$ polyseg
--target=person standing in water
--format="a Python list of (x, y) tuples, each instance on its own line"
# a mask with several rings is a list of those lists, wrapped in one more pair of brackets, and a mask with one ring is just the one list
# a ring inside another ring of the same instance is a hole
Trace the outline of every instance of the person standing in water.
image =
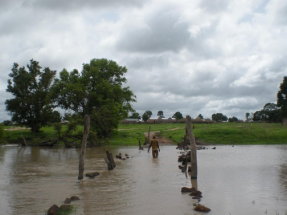
[(154, 135), (153, 138), (151, 141), (150, 145), (148, 149), (148, 154), (150, 149), (152, 146), (152, 154), (153, 158), (157, 158), (158, 157), (158, 153), (160, 150), (159, 146), (158, 141)]

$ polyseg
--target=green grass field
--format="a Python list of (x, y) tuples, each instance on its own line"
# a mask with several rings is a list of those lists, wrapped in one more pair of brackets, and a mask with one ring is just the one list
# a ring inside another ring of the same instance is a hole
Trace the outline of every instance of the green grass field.
[[(272, 123), (213, 123), (209, 124), (194, 124), (195, 128), (193, 131), (196, 138), (200, 141), (207, 144), (237, 144), (241, 145), (254, 144), (287, 144), (287, 127), (280, 124)], [(145, 142), (144, 133), (148, 131), (148, 127), (151, 126), (151, 132), (158, 131), (160, 136), (164, 136), (175, 144), (181, 141), (185, 133), (185, 123), (172, 123), (170, 124), (134, 124), (126, 125), (120, 124), (118, 130), (114, 132), (108, 140), (109, 144), (114, 145), (138, 145), (139, 139), (142, 145)], [(28, 139), (34, 138), (39, 139), (47, 139), (55, 135), (54, 127), (43, 127), (40, 134), (33, 134), (28, 130), (5, 131), (5, 139), (9, 142), (18, 142), (21, 135)]]
[[(213, 123), (209, 124), (194, 124), (195, 128), (193, 132), (196, 138), (203, 143), (212, 144), (238, 144), (242, 145), (255, 144), (287, 144), (287, 127), (280, 124), (270, 123)], [(148, 125), (134, 124), (136, 125), (120, 125), (117, 134), (114, 134), (110, 141), (111, 144), (124, 145), (134, 145), (138, 144), (138, 139), (140, 139), (142, 144), (144, 141), (144, 137), (143, 133), (148, 131)], [(168, 139), (172, 140), (175, 144), (181, 141), (185, 133), (185, 124), (175, 123), (171, 124), (151, 124), (151, 131), (158, 131)]]

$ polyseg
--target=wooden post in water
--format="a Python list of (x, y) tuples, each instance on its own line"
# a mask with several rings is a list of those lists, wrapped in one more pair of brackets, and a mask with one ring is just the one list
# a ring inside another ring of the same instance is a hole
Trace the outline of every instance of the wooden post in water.
[(195, 139), (193, 133), (191, 129), (191, 118), (188, 114), (186, 117), (186, 131), (188, 135), (190, 144), (190, 148), (191, 164), (191, 179), (197, 179), (197, 157), (196, 144)]
[(84, 156), (86, 152), (87, 138), (89, 133), (90, 123), (90, 117), (89, 115), (85, 115), (84, 122), (84, 134), (82, 140), (82, 145), (80, 154), (79, 159), (79, 171), (78, 180), (83, 179), (84, 171)]

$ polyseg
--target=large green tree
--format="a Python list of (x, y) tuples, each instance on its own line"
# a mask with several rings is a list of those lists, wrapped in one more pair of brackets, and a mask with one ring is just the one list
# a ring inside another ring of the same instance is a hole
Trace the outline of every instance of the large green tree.
[(283, 124), (286, 125), (287, 125), (287, 76), (285, 76), (283, 77), (283, 81), (280, 85), (280, 89), (277, 94), (277, 106), (281, 108), (281, 111), (283, 119)]
[(141, 119), (141, 115), (140, 117), (139, 113), (135, 112), (133, 112), (132, 115), (131, 115), (127, 118), (134, 119)]
[(160, 118), (164, 118), (163, 111), (161, 109), (159, 112), (158, 110), (157, 116)]
[(179, 112), (175, 112), (175, 113), (172, 117), (177, 119), (178, 120), (183, 118), (182, 114)]
[(98, 137), (107, 137), (113, 129), (117, 127), (120, 120), (127, 117), (129, 112), (134, 110), (132, 109), (131, 102), (135, 102), (135, 96), (129, 88), (122, 85), (128, 80), (124, 76), (127, 71), (126, 67), (119, 66), (116, 62), (105, 59), (92, 59), (89, 64), (84, 64), (81, 72), (75, 69), (69, 73), (65, 68), (60, 74), (60, 78), (55, 80), (53, 88), (53, 95), (55, 95), (55, 103), (64, 109), (73, 111), (83, 117), (86, 115), (91, 115), (91, 129), (95, 129)]
[(53, 107), (49, 96), (51, 85), (53, 81), (56, 74), (56, 71), (51, 70), (47, 67), (41, 71), (41, 67), (38, 62), (32, 59), (27, 66), (27, 70), (25, 67), (21, 67), (15, 62), (13, 66), (12, 71), (9, 75), (8, 86), (6, 91), (12, 94), (14, 98), (5, 100), (6, 108), (12, 117), (12, 121), (25, 126), (30, 127), (32, 132), (35, 133), (39, 132), (39, 129), (47, 124), (51, 118), (53, 114)]
[(221, 113), (215, 113), (217, 114), (212, 114), (212, 120), (216, 122), (228, 121), (226, 120), (228, 119), (226, 115), (224, 115)]

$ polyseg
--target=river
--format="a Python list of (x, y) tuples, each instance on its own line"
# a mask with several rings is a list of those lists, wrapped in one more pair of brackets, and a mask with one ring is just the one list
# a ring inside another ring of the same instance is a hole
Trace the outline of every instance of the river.
[[(161, 146), (161, 151), (158, 159), (153, 159), (151, 153), (147, 153), (147, 150), (139, 151), (137, 147), (116, 147), (110, 146), (88, 149), (85, 158), (85, 173), (97, 171), (101, 174), (94, 179), (85, 178), (77, 181), (79, 149), (40, 148), (0, 146), (0, 215), (44, 215), (50, 206), (54, 204), (61, 205), (68, 196), (79, 195), (80, 201), (71, 202), (76, 208), (72, 214), (83, 215), (121, 215), (199, 215), (203, 214), (193, 210), (194, 205), (198, 201), (192, 199), (189, 195), (181, 193), (181, 187), (191, 187), (191, 181), (188, 174), (182, 173), (178, 166), (177, 160), (180, 153), (174, 146)], [(197, 150), (198, 174), (197, 185), (203, 196), (200, 203), (211, 209), (210, 215), (224, 215), (261, 214), (282, 215), (287, 214), (287, 145), (269, 145), (265, 146), (216, 146), (216, 150), (210, 149), (214, 146), (209, 146), (207, 150)], [(117, 167), (109, 172), (104, 160), (106, 148), (115, 155), (119, 153), (128, 154), (130, 158), (126, 160), (115, 159)]]

